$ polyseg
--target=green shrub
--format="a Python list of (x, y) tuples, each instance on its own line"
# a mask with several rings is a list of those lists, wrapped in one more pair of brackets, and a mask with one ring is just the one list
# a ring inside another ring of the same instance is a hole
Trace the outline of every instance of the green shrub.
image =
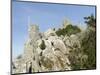
[(90, 30), (90, 32), (87, 32), (85, 36), (82, 41), (81, 46), (82, 44), (82, 48), (81, 49), (83, 50), (84, 54), (88, 55), (88, 61), (87, 59), (86, 63), (84, 63), (84, 66), (89, 69), (93, 69), (96, 68), (96, 33), (95, 32)]
[(88, 69), (95, 69), (96, 67), (96, 29), (95, 31), (96, 27), (96, 19), (93, 14), (87, 17), (85, 17), (85, 22), (87, 25), (88, 26), (84, 37), (81, 42), (83, 43), (81, 43), (82, 47), (83, 48), (81, 48), (84, 53), (84, 54), (88, 55), (88, 60), (87, 60), (85, 64), (84, 62), (84, 67), (86, 67)]
[(85, 31), (81, 36), (82, 38), (81, 37), (80, 42), (81, 48), (78, 49), (76, 45), (75, 48), (75, 50), (73, 50), (70, 52), (69, 59), (71, 63), (71, 66), (73, 70), (86, 69), (95, 69), (96, 67), (96, 33), (95, 26), (96, 28), (95, 18), (92, 16), (93, 17), (89, 16), (91, 17), (86, 17), (86, 21), (85, 21), (87, 25), (87, 29)]
[(67, 34), (69, 37), (71, 34), (75, 34), (81, 32), (81, 29), (76, 26), (74, 26), (70, 24), (71, 25), (67, 25), (65, 28), (61, 29), (58, 29), (58, 31), (56, 31), (56, 33), (59, 37), (61, 35), (65, 36)]

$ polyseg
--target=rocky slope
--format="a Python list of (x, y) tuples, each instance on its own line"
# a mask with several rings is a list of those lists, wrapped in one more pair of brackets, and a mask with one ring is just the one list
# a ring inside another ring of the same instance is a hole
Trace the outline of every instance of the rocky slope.
[[(71, 34), (69, 37), (67, 34), (65, 35), (58, 36), (56, 33), (57, 30), (52, 29), (48, 29), (47, 31), (43, 33), (39, 32), (39, 30), (38, 26), (34, 25), (31, 25), (29, 29), (29, 38), (25, 44), (24, 48), (24, 52), (18, 59), (17, 57), (15, 61), (13, 61), (13, 67), (12, 65), (13, 73), (26, 73), (39, 72), (56, 71), (72, 70), (73, 69), (71, 63), (73, 62), (74, 64), (74, 59), (75, 61), (77, 57), (78, 58), (84, 55), (80, 54), (82, 53), (78, 53), (78, 52), (82, 52), (81, 51), (80, 47), (81, 49), (80, 39), (82, 39), (81, 34), (83, 37), (84, 31), (76, 34)], [(79, 54), (77, 55), (76, 55), (72, 52), (76, 51), (77, 51), (77, 53)], [(87, 59), (88, 58), (87, 55), (83, 56)]]

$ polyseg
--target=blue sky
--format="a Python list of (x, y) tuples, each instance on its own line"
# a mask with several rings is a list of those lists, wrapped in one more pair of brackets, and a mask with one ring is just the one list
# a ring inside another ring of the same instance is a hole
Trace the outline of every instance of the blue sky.
[(71, 5), (55, 4), (40, 3), (24, 2), (17, 1), (13, 1), (12, 4), (12, 42), (13, 40), (12, 45), (13, 58), (14, 57), (15, 57), (22, 53), (23, 53), (24, 48), (24, 44), (28, 37), (28, 17), (30, 17), (30, 20), (31, 24), (35, 24), (39, 25), (40, 31), (40, 32), (44, 32), (45, 31), (49, 28), (58, 27), (56, 28), (60, 27), (64, 19), (67, 19), (71, 21), (71, 23), (75, 24), (76, 25), (81, 24), (79, 25), (85, 26), (83, 17), (88, 16), (91, 14), (95, 14), (95, 7), (93, 6), (85, 6)]

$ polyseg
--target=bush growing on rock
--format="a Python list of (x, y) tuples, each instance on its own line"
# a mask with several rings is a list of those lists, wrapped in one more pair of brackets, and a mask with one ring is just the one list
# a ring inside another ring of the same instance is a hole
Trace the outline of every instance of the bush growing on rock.
[(74, 26), (70, 24), (65, 27), (66, 28), (58, 29), (56, 32), (56, 34), (59, 36), (63, 35), (64, 36), (67, 34), (69, 37), (71, 34), (75, 34), (81, 32), (81, 29), (76, 26)]

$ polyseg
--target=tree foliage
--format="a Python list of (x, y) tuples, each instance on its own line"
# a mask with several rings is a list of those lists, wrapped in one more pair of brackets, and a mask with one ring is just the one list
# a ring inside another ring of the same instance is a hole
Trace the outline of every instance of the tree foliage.
[(93, 15), (91, 16), (89, 16), (85, 18), (85, 22), (87, 25), (88, 26), (84, 33), (81, 35), (82, 39), (80, 39), (80, 43), (81, 47), (80, 48), (76, 47), (74, 49), (74, 46), (71, 52), (70, 51), (69, 59), (71, 63), (71, 66), (73, 70), (86, 69), (95, 69), (96, 67), (96, 33), (95, 29), (96, 25), (96, 21), (94, 20), (96, 20)]
[(84, 54), (88, 55), (88, 59), (87, 60), (85, 64), (84, 62), (84, 66), (89, 69), (93, 69), (96, 68), (96, 33), (94, 31), (90, 30), (89, 31), (88, 33), (87, 31), (84, 37), (81, 42), (82, 48), (81, 48), (84, 53)]
[(86, 18), (84, 19), (86, 20), (85, 23), (86, 23), (88, 27), (85, 34), (84, 38), (82, 40), (82, 44), (81, 42), (83, 53), (84, 51), (84, 54), (88, 55), (88, 59), (86, 63), (85, 62), (84, 66), (89, 69), (93, 69), (96, 68), (96, 33), (95, 29), (96, 25), (96, 20), (92, 14), (91, 16), (89, 16)]
[(86, 17), (84, 17), (85, 21), (85, 23), (86, 23), (88, 27), (96, 27), (96, 19), (92, 13), (90, 16)]
[(67, 34), (69, 37), (71, 34), (75, 34), (81, 32), (80, 28), (76, 27), (78, 26), (74, 26), (70, 24), (68, 25), (64, 28), (62, 29), (58, 29), (58, 31), (56, 31), (56, 33), (59, 37), (61, 35), (65, 36)]

